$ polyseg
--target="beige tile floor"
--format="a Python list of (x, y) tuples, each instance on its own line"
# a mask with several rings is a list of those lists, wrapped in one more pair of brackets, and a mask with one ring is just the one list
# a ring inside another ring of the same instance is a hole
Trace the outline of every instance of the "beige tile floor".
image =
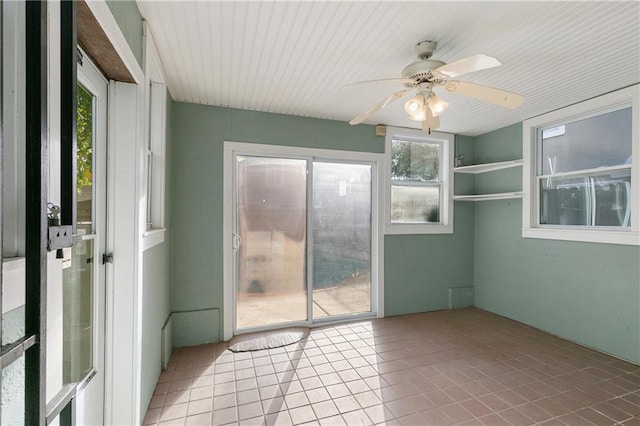
[(466, 309), (385, 318), (313, 329), (306, 340), (283, 348), (245, 353), (231, 353), (223, 343), (175, 349), (168, 367), (161, 375), (143, 424), (200, 425), (238, 424), (245, 425), (364, 425), (377, 424), (400, 425), (502, 425), (506, 424), (587, 425), (640, 425), (640, 367), (594, 351), (513, 321), (476, 309)]

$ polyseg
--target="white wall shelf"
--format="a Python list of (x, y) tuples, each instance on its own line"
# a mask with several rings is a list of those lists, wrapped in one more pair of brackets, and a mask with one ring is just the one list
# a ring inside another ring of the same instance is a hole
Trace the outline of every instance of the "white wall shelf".
[(516, 192), (495, 193), (489, 194), (467, 195), (454, 195), (452, 200), (461, 201), (476, 201), (497, 200), (506, 199), (521, 198), (522, 194), (521, 190)]
[[(517, 167), (520, 167), (524, 164), (522, 158), (508, 161), (461, 166), (453, 169), (454, 173), (477, 174), (485, 173), (505, 169)], [(480, 194), (458, 195), (454, 194), (452, 198), (457, 201), (478, 201), (497, 200), (518, 198), (522, 198), (522, 191), (517, 191), (513, 192), (493, 193)]]
[(524, 160), (520, 159), (515, 160), (500, 162), (480, 164), (465, 166), (457, 167), (453, 169), (454, 173), (465, 173), (476, 174), (494, 171), (509, 168), (522, 166)]

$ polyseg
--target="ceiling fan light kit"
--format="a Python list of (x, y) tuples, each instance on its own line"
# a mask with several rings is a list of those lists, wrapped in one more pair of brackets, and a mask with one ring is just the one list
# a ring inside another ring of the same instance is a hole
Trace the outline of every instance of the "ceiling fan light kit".
[(428, 104), (434, 116), (438, 116), (448, 108), (449, 104), (445, 101), (439, 97), (432, 93), (428, 100)]
[(432, 116), (436, 117), (446, 110), (449, 104), (432, 92), (433, 85), (429, 83), (422, 83), (418, 85), (417, 94), (405, 103), (404, 108), (410, 119), (416, 121), (425, 121), (427, 114), (427, 108), (429, 109)]
[(417, 43), (414, 50), (419, 60), (408, 65), (401, 71), (401, 78), (383, 79), (400, 81), (408, 88), (393, 94), (350, 121), (352, 125), (359, 124), (395, 100), (405, 95), (409, 91), (415, 88), (416, 94), (403, 105), (410, 120), (422, 122), (422, 128), (428, 132), (439, 127), (439, 117), (447, 108), (449, 104), (434, 93), (433, 88), (441, 85), (448, 92), (473, 98), (508, 108), (515, 108), (521, 105), (524, 100), (524, 96), (473, 83), (451, 80), (451, 78), (468, 73), (500, 66), (502, 64), (495, 58), (482, 54), (473, 55), (448, 64), (431, 58), (437, 46), (437, 42), (428, 40)]
[(426, 107), (424, 98), (420, 93), (407, 101), (404, 106), (405, 111), (408, 115), (411, 120), (418, 121), (423, 121), (426, 116)]

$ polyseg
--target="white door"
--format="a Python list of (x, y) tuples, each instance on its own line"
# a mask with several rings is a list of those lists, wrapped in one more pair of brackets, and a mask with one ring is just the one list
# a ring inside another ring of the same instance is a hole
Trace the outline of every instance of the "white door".
[(77, 241), (72, 249), (71, 262), (66, 263), (63, 270), (63, 334), (64, 338), (63, 359), (63, 377), (65, 383), (78, 383), (78, 394), (76, 398), (76, 414), (77, 424), (86, 425), (104, 424), (105, 348), (105, 267), (101, 259), (105, 249), (106, 223), (106, 173), (107, 99), (107, 81), (86, 56), (78, 66), (78, 92), (76, 180)]

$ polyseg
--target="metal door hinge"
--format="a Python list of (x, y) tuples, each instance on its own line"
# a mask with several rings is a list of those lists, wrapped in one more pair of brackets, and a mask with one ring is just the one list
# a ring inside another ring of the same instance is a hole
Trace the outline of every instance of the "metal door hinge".
[(111, 263), (113, 263), (113, 254), (111, 253), (106, 253), (102, 255), (102, 264)]

